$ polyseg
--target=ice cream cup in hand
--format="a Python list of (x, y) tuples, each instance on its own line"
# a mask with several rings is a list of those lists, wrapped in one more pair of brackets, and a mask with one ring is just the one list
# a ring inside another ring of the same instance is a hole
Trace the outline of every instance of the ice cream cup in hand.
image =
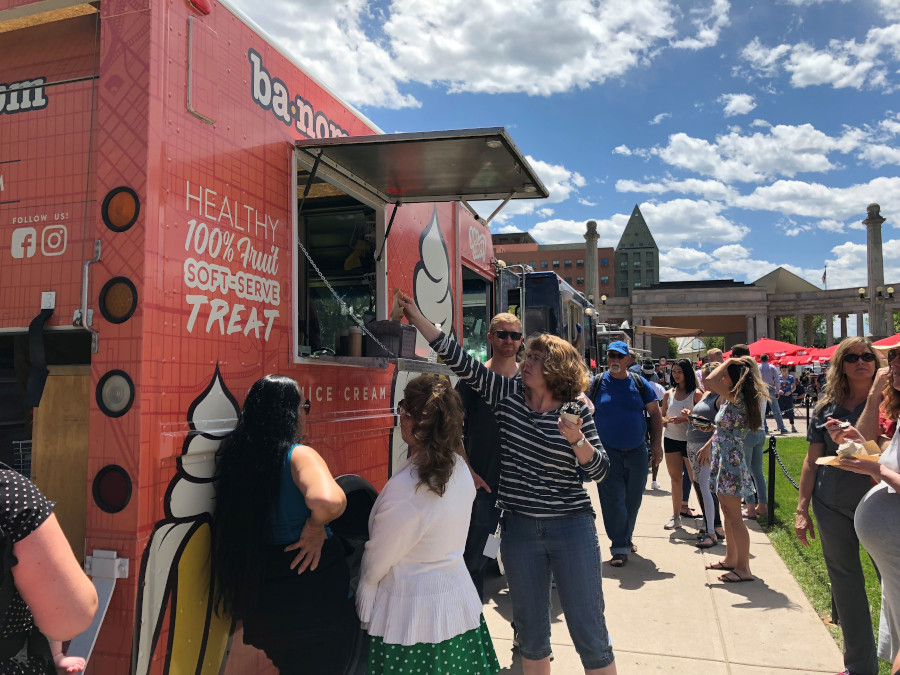
[(581, 405), (574, 400), (563, 405), (560, 410), (560, 416), (569, 422), (577, 425), (580, 418)]

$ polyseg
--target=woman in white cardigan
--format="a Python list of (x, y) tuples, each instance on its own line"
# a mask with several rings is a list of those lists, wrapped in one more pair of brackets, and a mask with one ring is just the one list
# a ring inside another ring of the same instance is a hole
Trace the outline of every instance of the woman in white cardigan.
[(462, 559), (476, 489), (468, 467), (457, 453), (462, 439), (463, 408), (458, 394), (444, 377), (423, 374), (408, 383), (398, 407), (402, 437), (410, 447), (411, 457), (387, 483), (375, 503), (369, 519), (370, 540), (366, 544), (356, 602), (358, 614), (371, 639), (367, 672), (371, 675), (383, 673), (453, 673), (478, 675), (499, 673), (499, 665), (482, 613), (482, 604)]

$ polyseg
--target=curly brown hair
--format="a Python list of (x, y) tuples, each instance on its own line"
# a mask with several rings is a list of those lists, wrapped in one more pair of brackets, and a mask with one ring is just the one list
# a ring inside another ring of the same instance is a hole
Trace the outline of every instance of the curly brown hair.
[(419, 485), (425, 485), (438, 496), (443, 496), (454, 468), (456, 451), (461, 446), (464, 414), (461, 398), (446, 377), (425, 373), (408, 382), (404, 391), (403, 408), (412, 421), (412, 434), (419, 444), (419, 450), (413, 457), (412, 461), (418, 467)]
[[(546, 357), (542, 365), (542, 369), (547, 387), (555, 399), (565, 401), (575, 400), (581, 393), (587, 390), (590, 381), (587, 369), (577, 349), (566, 340), (548, 333), (544, 333), (528, 338), (525, 347), (526, 356), (535, 351), (544, 353)], [(524, 368), (524, 358), (519, 369)]]
[(895, 389), (893, 385), (893, 377), (889, 377), (885, 386), (881, 408), (882, 411), (887, 418), (891, 420), (897, 420), (900, 415), (900, 390)]
[(843, 339), (832, 356), (826, 377), (826, 384), (824, 394), (820, 399), (815, 409), (816, 414), (820, 412), (827, 404), (833, 401), (838, 405), (843, 405), (845, 399), (850, 393), (850, 383), (843, 371), (844, 359), (853, 346), (863, 345), (876, 356), (875, 366), (873, 370), (873, 382), (878, 369), (882, 363), (882, 359), (879, 353), (873, 347), (871, 341), (863, 337), (856, 336)]

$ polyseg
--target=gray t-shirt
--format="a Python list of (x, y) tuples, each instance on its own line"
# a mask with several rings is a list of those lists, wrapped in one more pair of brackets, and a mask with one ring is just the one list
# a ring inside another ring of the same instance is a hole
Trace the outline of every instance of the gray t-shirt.
[[(719, 394), (710, 392), (693, 407), (693, 414), (709, 419), (710, 421), (714, 421), (717, 413), (716, 404), (719, 398)], [(687, 430), (687, 442), (703, 444), (712, 437), (714, 431), (703, 432), (695, 429), (693, 425), (689, 424)]]
[[(862, 498), (873, 485), (868, 475), (857, 474), (835, 467), (820, 465), (817, 469), (813, 497), (831, 508), (845, 511), (848, 515), (852, 514)], [(852, 411), (839, 406), (831, 401), (811, 420), (806, 439), (811, 443), (824, 443), (825, 447), (824, 456), (833, 456), (837, 454), (837, 445), (824, 426), (829, 417), (843, 421), (847, 421), (855, 425), (865, 406), (865, 400)]]

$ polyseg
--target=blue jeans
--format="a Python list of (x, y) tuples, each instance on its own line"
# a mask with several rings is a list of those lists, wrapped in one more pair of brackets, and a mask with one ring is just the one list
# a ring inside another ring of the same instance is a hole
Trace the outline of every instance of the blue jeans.
[[(778, 388), (769, 386), (768, 388), (771, 401), (767, 405), (772, 412), (776, 424), (779, 431), (786, 431), (786, 429), (778, 402)], [(764, 424), (767, 429), (767, 425), (764, 419)]]
[(534, 519), (506, 512), (503, 524), (501, 548), (513, 610), (513, 618), (518, 635), (521, 655), (526, 659), (539, 660), (550, 656), (551, 572), (556, 583), (560, 602), (572, 640), (585, 669), (600, 669), (615, 661), (605, 621), (602, 588), (602, 564), (594, 515), (590, 512), (556, 519)]
[(473, 503), (469, 528), (464, 551), (464, 561), (479, 595), (483, 603), (483, 575), (485, 566), (490, 559), (482, 554), (488, 537), (494, 533), (500, 518), (500, 509), (496, 508), (497, 493), (495, 489), (491, 494), (479, 488)]
[[(762, 465), (763, 463), (763, 456), (766, 440), (766, 433), (762, 430), (754, 432), (750, 432), (746, 435), (744, 443), (744, 450), (745, 460), (753, 478), (756, 491), (756, 503), (765, 505), (767, 502), (767, 490), (765, 476)], [(747, 503), (753, 503), (751, 498), (746, 498)]]
[(627, 554), (631, 552), (632, 536), (646, 483), (648, 462), (647, 444), (643, 443), (635, 449), (628, 451), (606, 448), (610, 462), (610, 468), (606, 479), (597, 485), (605, 530), (612, 543), (611, 554)]

